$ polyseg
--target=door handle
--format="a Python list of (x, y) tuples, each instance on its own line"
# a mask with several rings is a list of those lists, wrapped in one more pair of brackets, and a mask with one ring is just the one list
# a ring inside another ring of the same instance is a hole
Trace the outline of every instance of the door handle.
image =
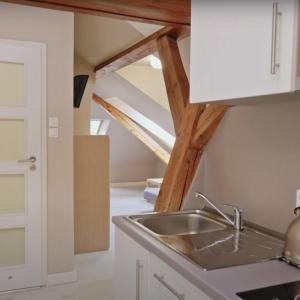
[(27, 159), (22, 159), (18, 160), (18, 163), (31, 163), (31, 164), (35, 163), (37, 159), (36, 158), (35, 156), (31, 156)]

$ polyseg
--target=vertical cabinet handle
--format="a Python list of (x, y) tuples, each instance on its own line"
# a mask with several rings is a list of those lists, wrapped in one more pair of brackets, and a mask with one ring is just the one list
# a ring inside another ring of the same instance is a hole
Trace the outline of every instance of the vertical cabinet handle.
[(271, 55), (271, 73), (272, 75), (276, 74), (276, 68), (279, 68), (280, 66), (279, 62), (278, 64), (277, 61), (277, 53), (278, 33), (278, 17), (283, 15), (282, 14), (282, 13), (278, 11), (278, 2), (274, 2), (273, 5), (273, 9), (272, 28), (272, 36)]
[(160, 276), (156, 273), (152, 276), (166, 288), (176, 297), (180, 300), (184, 300), (185, 299), (185, 295), (183, 294), (181, 294), (174, 289), (170, 284), (165, 281), (164, 276)]
[(136, 300), (141, 300), (141, 272), (143, 268), (143, 266), (140, 260), (136, 260)]

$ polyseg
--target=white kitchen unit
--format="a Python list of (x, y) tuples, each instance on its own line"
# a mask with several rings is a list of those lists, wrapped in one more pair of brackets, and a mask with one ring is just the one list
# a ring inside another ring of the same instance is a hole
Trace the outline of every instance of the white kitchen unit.
[(150, 255), (145, 249), (124, 233), (116, 228), (115, 263), (114, 300), (151, 300), (148, 296), (149, 284), (148, 285), (149, 279), (148, 275), (149, 271), (149, 263)]
[(231, 0), (227, 1), (221, 0), (208, 1), (204, 0), (192, 0), (191, 58), (190, 90), (190, 102), (197, 103), (236, 99), (256, 96), (292, 92), (299, 88), (299, 75), (298, 58), (299, 54), (298, 43), (299, 25), (298, 21), (299, 11), (299, 0), (263, 0), (259, 1), (239, 0)]
[(156, 256), (141, 246), (122, 231), (116, 228), (115, 281), (114, 285), (115, 295), (115, 300), (190, 300), (212, 300), (194, 285), (189, 282), (173, 269)]

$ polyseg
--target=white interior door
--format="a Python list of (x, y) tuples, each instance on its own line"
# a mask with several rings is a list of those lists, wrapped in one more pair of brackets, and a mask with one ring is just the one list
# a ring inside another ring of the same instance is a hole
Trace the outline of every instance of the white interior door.
[(0, 40), (0, 291), (38, 286), (42, 285), (42, 155), (42, 107), (44, 70), (43, 61), (45, 53), (45, 47), (41, 44)]

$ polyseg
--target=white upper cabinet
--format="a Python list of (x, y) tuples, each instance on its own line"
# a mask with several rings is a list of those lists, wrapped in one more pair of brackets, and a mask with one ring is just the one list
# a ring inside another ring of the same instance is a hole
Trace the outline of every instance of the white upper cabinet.
[(191, 60), (190, 95), (190, 101), (194, 103), (243, 98), (262, 95), (275, 94), (294, 91), (296, 87), (297, 78), (297, 59), (299, 0), (262, 0), (258, 1), (248, 0), (192, 0)]

